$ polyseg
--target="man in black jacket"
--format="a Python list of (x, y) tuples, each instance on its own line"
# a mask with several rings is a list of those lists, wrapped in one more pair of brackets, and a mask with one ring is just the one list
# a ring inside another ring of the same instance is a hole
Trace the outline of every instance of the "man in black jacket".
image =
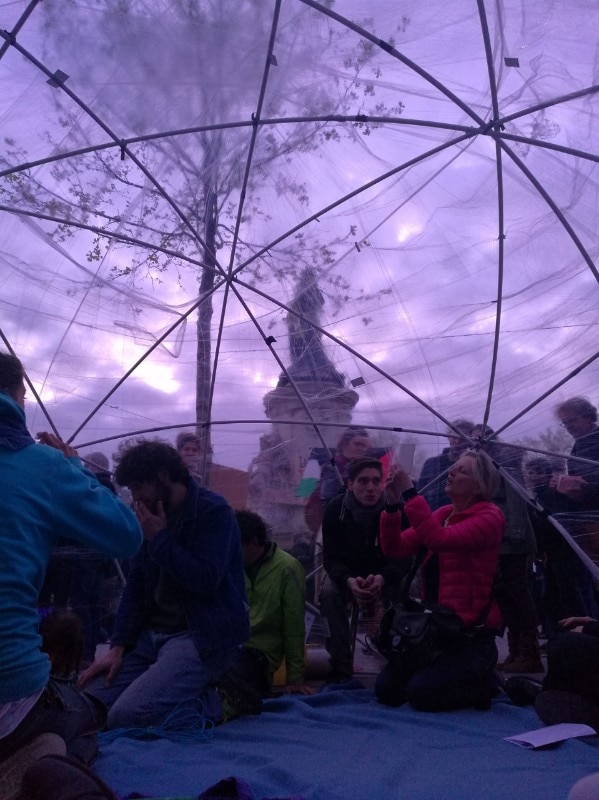
[(348, 490), (329, 502), (325, 510), (323, 521), (323, 561), (326, 574), (320, 594), (320, 610), (327, 620), (330, 634), (326, 644), (330, 657), (332, 671), (329, 680), (340, 682), (349, 680), (353, 673), (352, 652), (348, 614), (348, 603), (355, 601), (363, 614), (372, 614), (377, 605), (384, 604), (396, 595), (405, 570), (403, 563), (382, 557), (379, 545), (379, 517), (385, 505), (383, 490), (381, 461), (370, 458), (359, 458), (350, 463), (348, 471)]
[[(599, 622), (588, 616), (567, 618), (560, 621), (561, 631), (547, 642), (547, 673), (542, 684), (524, 675), (511, 677), (506, 683), (506, 692), (515, 704), (521, 706), (533, 704), (540, 719), (548, 725), (567, 723), (588, 725), (599, 732)], [(596, 797), (596, 793), (590, 793), (584, 797)]]
[[(556, 415), (560, 424), (575, 439), (570, 454), (573, 458), (568, 460), (568, 475), (555, 475), (550, 483), (551, 489), (570, 498), (576, 505), (576, 511), (597, 510), (599, 506), (599, 426), (598, 422), (599, 416), (597, 408), (584, 397), (573, 397), (559, 404), (556, 408)], [(584, 461), (577, 461), (580, 457)]]

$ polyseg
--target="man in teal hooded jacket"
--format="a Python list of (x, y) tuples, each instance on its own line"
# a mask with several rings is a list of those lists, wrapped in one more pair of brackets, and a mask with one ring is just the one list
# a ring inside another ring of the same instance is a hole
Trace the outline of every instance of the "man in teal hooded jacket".
[(11, 761), (41, 735), (55, 734), (65, 741), (67, 753), (89, 763), (96, 755), (95, 729), (99, 726), (94, 703), (69, 683), (58, 681), (50, 676), (51, 664), (46, 653), (41, 652), (37, 601), (52, 548), (60, 537), (67, 537), (88, 546), (108, 558), (129, 558), (137, 551), (143, 539), (136, 515), (82, 467), (75, 450), (51, 434), (41, 434), (37, 445), (27, 430), (24, 410), (25, 388), (23, 367), (16, 356), (0, 352), (0, 552), (0, 777), (0, 783), (11, 771)]

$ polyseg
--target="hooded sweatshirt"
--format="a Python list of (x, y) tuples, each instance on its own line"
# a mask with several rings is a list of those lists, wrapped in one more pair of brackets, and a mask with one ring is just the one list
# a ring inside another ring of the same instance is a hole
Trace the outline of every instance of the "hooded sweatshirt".
[(52, 548), (60, 537), (67, 537), (88, 546), (107, 558), (129, 558), (137, 551), (143, 539), (135, 514), (83, 467), (78, 457), (67, 458), (57, 449), (35, 443), (27, 431), (24, 410), (5, 392), (0, 392), (0, 705), (21, 699), (40, 691), (47, 683), (51, 671), (48, 656), (40, 651), (41, 638), (38, 632), (37, 602)]

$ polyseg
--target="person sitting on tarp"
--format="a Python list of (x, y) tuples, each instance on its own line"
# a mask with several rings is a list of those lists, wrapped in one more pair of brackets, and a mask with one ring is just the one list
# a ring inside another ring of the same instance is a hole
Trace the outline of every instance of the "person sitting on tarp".
[(115, 480), (130, 489), (145, 540), (131, 567), (117, 613), (110, 650), (83, 673), (79, 683), (108, 706), (108, 728), (156, 726), (162, 724), (176, 707), (201, 707), (205, 718), (217, 723), (242, 713), (260, 713), (261, 701), (254, 692), (243, 693), (225, 675), (237, 659), (239, 649), (249, 636), (249, 622), (239, 533), (234, 514), (225, 499), (197, 485), (181, 457), (171, 445), (156, 439), (123, 442), (116, 457)]
[(573, 723), (589, 725), (599, 733), (599, 621), (587, 616), (566, 618), (560, 622), (561, 631), (547, 642), (547, 673), (542, 683), (525, 676), (514, 676), (506, 681), (506, 692), (515, 704), (521, 706), (533, 704), (540, 719), (547, 724)]
[[(408, 702), (418, 710), (437, 711), (471, 707), (489, 708), (492, 697), (498, 693), (494, 672), (497, 661), (496, 633), (501, 621), (500, 610), (492, 595), (505, 519), (499, 508), (490, 501), (498, 486), (499, 475), (490, 458), (483, 452), (466, 451), (450, 469), (445, 490), (452, 503), (432, 512), (423, 496), (418, 495), (409, 475), (401, 468), (390, 471), (385, 488), (387, 507), (381, 515), (381, 549), (388, 558), (403, 558), (417, 554), (424, 546), (428, 552), (423, 562), (424, 600), (441, 604), (457, 614), (469, 631), (445, 649), (433, 663), (413, 673), (401, 663), (387, 663), (377, 678), (375, 692), (380, 702), (394, 706)], [(398, 504), (402, 499), (411, 527), (402, 531)]]
[(326, 642), (332, 671), (328, 681), (344, 682), (352, 678), (353, 670), (348, 605), (353, 601), (367, 614), (373, 614), (377, 606), (383, 606), (394, 598), (407, 568), (405, 564), (383, 556), (379, 544), (379, 518), (384, 505), (382, 478), (383, 466), (377, 458), (359, 458), (350, 462), (347, 472), (348, 487), (345, 493), (334, 498), (326, 508), (323, 521), (323, 563), (326, 574), (320, 593), (320, 610), (327, 620), (330, 632)]
[(276, 543), (269, 540), (267, 525), (258, 514), (247, 510), (237, 510), (235, 514), (240, 531), (247, 593), (250, 610), (250, 636), (234, 669), (237, 675), (254, 686), (263, 695), (270, 694), (274, 674), (285, 660), (286, 680), (285, 693), (313, 694), (313, 689), (305, 685), (305, 575), (303, 567), (294, 557), (279, 548)]
[(133, 555), (142, 542), (140, 527), (133, 512), (99, 483), (94, 476), (83, 468), (75, 450), (52, 433), (39, 434), (40, 444), (36, 444), (27, 429), (24, 410), (25, 390), (23, 365), (16, 356), (0, 352), (0, 468), (2, 475), (0, 486), (0, 565), (0, 797), (10, 796), (18, 787), (20, 778), (28, 763), (47, 752), (68, 752), (90, 764), (97, 754), (96, 730), (104, 723), (94, 702), (71, 684), (52, 677), (50, 657), (41, 649), (40, 620), (36, 605), (51, 552), (60, 536), (66, 536), (109, 557), (127, 557)]

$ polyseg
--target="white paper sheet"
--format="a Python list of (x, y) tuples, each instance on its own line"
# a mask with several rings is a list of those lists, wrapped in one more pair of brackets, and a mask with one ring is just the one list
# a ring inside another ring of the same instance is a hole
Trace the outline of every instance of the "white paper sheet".
[(505, 741), (512, 743), (525, 748), (533, 749), (569, 739), (584, 736), (592, 736), (596, 735), (596, 731), (590, 726), (582, 724), (561, 723), (509, 737), (505, 737)]

